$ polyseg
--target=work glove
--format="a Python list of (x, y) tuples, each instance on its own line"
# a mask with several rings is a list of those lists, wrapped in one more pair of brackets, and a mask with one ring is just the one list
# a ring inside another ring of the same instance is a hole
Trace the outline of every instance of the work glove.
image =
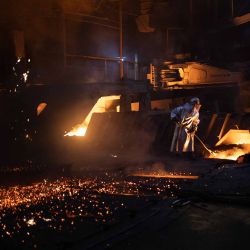
[(188, 133), (195, 133), (197, 131), (198, 127), (196, 125), (192, 125), (190, 129), (188, 129)]

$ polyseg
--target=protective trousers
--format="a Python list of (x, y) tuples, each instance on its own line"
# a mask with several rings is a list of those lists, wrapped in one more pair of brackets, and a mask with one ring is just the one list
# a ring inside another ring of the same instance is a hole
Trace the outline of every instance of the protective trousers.
[(170, 151), (173, 152), (194, 152), (194, 136), (195, 132), (191, 133), (188, 132), (187, 128), (184, 127), (180, 125), (176, 124), (174, 133), (171, 145), (171, 147)]

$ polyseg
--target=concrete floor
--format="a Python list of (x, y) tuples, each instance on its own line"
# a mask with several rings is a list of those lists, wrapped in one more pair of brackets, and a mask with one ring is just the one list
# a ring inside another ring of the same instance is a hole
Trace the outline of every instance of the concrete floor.
[(232, 250), (237, 248), (244, 249), (249, 249), (250, 215), (249, 207), (239, 207), (230, 205), (209, 203), (192, 203), (187, 207), (181, 209), (177, 212), (179, 216), (174, 217), (169, 222), (169, 216), (164, 215), (164, 209), (153, 219), (144, 226), (144, 230), (128, 237), (113, 246), (109, 243), (111, 249), (150, 249), (193, 250), (227, 249)]
[[(41, 183), (41, 191), (37, 190), (33, 196), (36, 200), (36, 192), (42, 192), (42, 188), (52, 191), (52, 195), (38, 203), (31, 203), (26, 207), (21, 204), (13, 209), (2, 209), (0, 223), (4, 223), (10, 231), (16, 226), (10, 239), (2, 229), (1, 242), (3, 249), (33, 249), (35, 245), (37, 249), (119, 249), (144, 249), (148, 250), (155, 249), (185, 250), (216, 249), (247, 249), (247, 245), (250, 231), (250, 212), (249, 208), (250, 200), (250, 165), (239, 165), (212, 159), (203, 159), (191, 160), (170, 156), (147, 156), (143, 158), (131, 158), (125, 155), (109, 155), (104, 154), (87, 166), (74, 168), (65, 179), (57, 179), (63, 174), (58, 171), (52, 177), (43, 173), (41, 167), (36, 171), (32, 165), (30, 169), (21, 170), (20, 175), (16, 180), (21, 183), (21, 179), (26, 177), (21, 190), (25, 189), (32, 190), (32, 184)], [(172, 180), (161, 178), (155, 178), (132, 176), (134, 172), (159, 174), (169, 172), (195, 175), (199, 176), (199, 180)], [(7, 189), (13, 187), (14, 182), (8, 186), (0, 188), (3, 200)], [(81, 216), (78, 210), (83, 205), (88, 215)], [(37, 224), (32, 226), (27, 225), (27, 219), (33, 218)], [(100, 218), (98, 212), (106, 215), (106, 205), (112, 213)], [(40, 217), (41, 211), (46, 211), (45, 222)], [(33, 191), (22, 192), (22, 195), (29, 195)], [(73, 190), (76, 194), (72, 196), (69, 190)], [(17, 223), (23, 226), (18, 230)], [(46, 220), (46, 218), (52, 218), (51, 222)], [(14, 193), (19, 192), (19, 187)], [(81, 183), (86, 183), (82, 187)], [(92, 205), (97, 203), (97, 207)]]

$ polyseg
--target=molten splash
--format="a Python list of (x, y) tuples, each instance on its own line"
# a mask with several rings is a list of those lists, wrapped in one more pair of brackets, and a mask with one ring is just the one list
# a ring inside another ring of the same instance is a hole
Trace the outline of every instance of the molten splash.
[(134, 176), (138, 177), (155, 178), (160, 178), (177, 179), (191, 179), (195, 180), (199, 178), (199, 176), (191, 175), (182, 174), (168, 173), (163, 174), (151, 173), (135, 173), (131, 175)]
[(234, 147), (231, 149), (215, 152), (215, 153), (209, 156), (209, 158), (224, 159), (233, 160), (237, 160), (238, 157), (242, 155), (244, 155), (250, 153), (250, 145), (242, 145), (239, 147)]
[(65, 136), (85, 136), (90, 121), (93, 113), (100, 113), (107, 112), (105, 111), (109, 108), (106, 102), (107, 101), (109, 101), (109, 105), (111, 104), (110, 100), (111, 101), (120, 99), (120, 96), (104, 96), (98, 99), (98, 100), (91, 110), (88, 114), (84, 121), (80, 124), (79, 124), (72, 128), (72, 130), (64, 135)]
[(227, 150), (219, 151), (209, 156), (209, 158), (226, 159), (233, 160), (237, 160), (238, 157), (242, 155), (246, 154), (250, 152), (250, 134), (249, 130), (237, 130), (231, 129), (217, 142), (216, 146), (225, 145), (237, 145), (232, 148)]
[(140, 170), (135, 172), (129, 173), (130, 176), (140, 177), (151, 178), (157, 178), (176, 179), (190, 179), (195, 180), (199, 178), (199, 176), (193, 175), (189, 172), (171, 171), (167, 171), (165, 168), (165, 164), (161, 162), (154, 162), (151, 166), (147, 166), (144, 170)]
[(65, 135), (66, 136), (85, 136), (87, 129), (87, 125), (81, 124), (79, 125), (78, 125), (72, 129), (72, 130)]

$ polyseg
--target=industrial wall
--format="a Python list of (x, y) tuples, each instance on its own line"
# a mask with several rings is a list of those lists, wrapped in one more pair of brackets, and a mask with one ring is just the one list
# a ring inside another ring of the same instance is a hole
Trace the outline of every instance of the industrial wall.
[[(30, 71), (29, 78), (30, 82), (38, 84), (57, 83), (75, 83), (109, 81), (113, 82), (119, 79), (120, 34), (119, 21), (119, 1), (63, 0), (25, 0), (13, 1), (3, 0), (0, 4), (0, 82), (10, 82), (13, 67), (18, 57), (25, 57), (22, 68), (29, 67)], [(176, 59), (180, 54), (186, 55), (185, 60), (205, 60), (215, 63), (228, 61), (249, 60), (248, 53), (243, 52), (249, 49), (249, 24), (244, 17), (249, 11), (249, 5), (244, 1), (232, 1), (228, 0), (218, 1), (212, 0), (200, 1), (196, 0), (170, 1), (150, 1), (147, 8), (143, 1), (123, 0), (123, 54), (125, 79), (144, 79), (148, 69), (148, 64), (156, 58), (165, 60)], [(27, 66), (27, 59), (31, 60)]]
[[(108, 7), (96, 5), (96, 1), (76, 1), (43, 0), (31, 1), (26, 0), (14, 1), (3, 0), (0, 5), (0, 64), (0, 83), (7, 83), (11, 81), (13, 73), (13, 67), (19, 58), (24, 58), (23, 63), (25, 68), (29, 61), (29, 66), (30, 70), (29, 79), (31, 83), (40, 84), (63, 83), (106, 82), (113, 82), (120, 79), (119, 68), (120, 68), (119, 55), (120, 44), (118, 2), (111, 2), (107, 4)], [(124, 16), (124, 25), (123, 48), (124, 78), (138, 80), (145, 77), (147, 69), (138, 62), (138, 57), (136, 49), (132, 47), (133, 43), (131, 39), (137, 31), (135, 22), (132, 22), (134, 26), (129, 27), (125, 24), (131, 22), (129, 16)], [(100, 14), (98, 8), (102, 10)], [(113, 18), (106, 18), (110, 16)]]

